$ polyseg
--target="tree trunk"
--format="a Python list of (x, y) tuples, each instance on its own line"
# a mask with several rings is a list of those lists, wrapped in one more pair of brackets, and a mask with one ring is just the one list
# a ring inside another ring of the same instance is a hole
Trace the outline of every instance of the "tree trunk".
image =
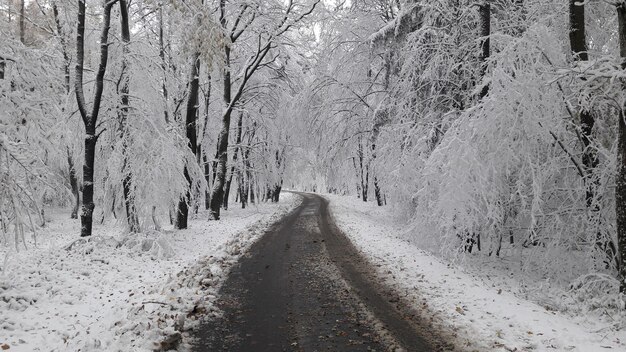
[(365, 170), (368, 167), (364, 163), (364, 156), (363, 147), (361, 141), (359, 142), (357, 153), (359, 161), (359, 169), (358, 171), (360, 178), (361, 197), (364, 202), (367, 202), (368, 192), (368, 182), (369, 172)]
[(211, 209), (210, 208), (210, 192), (208, 189), (211, 183), (210, 182), (210, 174), (211, 176), (210, 164), (206, 156), (206, 152), (202, 153), (204, 172), (205, 180), (207, 184), (207, 189), (205, 192), (205, 210)]
[(379, 183), (377, 177), (374, 177), (373, 184), (374, 182), (374, 190), (377, 203), (378, 206), (383, 206), (383, 199), (380, 188)]
[[(487, 70), (487, 61), (490, 56), (490, 50), (491, 8), (489, 2), (485, 1), (479, 7), (479, 11), (481, 35), (482, 38), (480, 43), (481, 47), (480, 62), (481, 60), (481, 78), (484, 78)], [(480, 95), (481, 99), (485, 97), (488, 93), (489, 87), (488, 85), (484, 85), (481, 90)]]
[(232, 164), (229, 177), (224, 190), (224, 197), (223, 206), (225, 210), (228, 209), (229, 194), (233, 177), (235, 170), (235, 166), (240, 148), (242, 132), (243, 116), (243, 111), (239, 115), (237, 126), (236, 145), (233, 155)]
[(202, 135), (198, 142), (199, 149), (198, 152), (198, 157), (202, 159), (201, 167), (204, 171), (204, 176), (207, 186), (205, 190), (205, 210), (210, 209), (210, 190), (211, 184), (210, 169), (210, 165), (206, 155), (206, 151), (202, 150), (202, 146), (204, 142), (206, 137), (209, 118), (209, 109), (212, 87), (211, 81), (211, 76), (212, 75), (208, 74), (207, 83), (208, 81), (208, 87), (206, 92), (204, 96), (204, 121)]
[[(217, 170), (211, 195), (210, 208), (210, 219), (215, 220), (220, 220), (220, 207), (222, 206), (224, 197), (224, 187), (226, 175), (228, 152), (228, 141), (232, 108), (227, 108), (222, 117), (222, 128), (219, 134), (217, 156)], [(223, 82), (224, 88), (223, 97), (227, 107), (231, 106), (231, 83), (230, 60), (230, 47), (225, 45), (225, 69)]]
[(242, 209), (245, 209), (247, 201), (247, 197), (248, 197), (246, 185), (246, 180), (244, 180), (244, 173), (240, 170), (239, 172), (238, 170), (237, 180), (238, 186), (239, 198), (241, 202)]
[(20, 34), (20, 41), (23, 45), (25, 42), (25, 0), (21, 0), (20, 3), (20, 16), (19, 20)]
[[(615, 194), (616, 200), (616, 221), (617, 229), (619, 272), (618, 276), (620, 284), (619, 292), (623, 295), (626, 295), (626, 266), (624, 262), (626, 259), (626, 124), (624, 120), (625, 116), (624, 113), (626, 106), (622, 106), (619, 116), (618, 139), (617, 169)], [(626, 1), (621, 1), (617, 6), (617, 12), (619, 28), (620, 55), (622, 59), (622, 69), (626, 69)]]
[[(52, 2), (53, 15), (59, 39), (64, 60), (64, 83), (65, 93), (68, 94), (71, 92), (70, 79), (70, 60), (67, 46), (60, 20), (58, 8), (56, 2)], [(76, 174), (76, 167), (69, 147), (66, 146), (69, 179), (71, 190), (75, 200), (71, 215), (71, 219), (78, 219), (78, 212), (80, 205), (80, 191)], [(65, 113), (65, 107), (63, 107), (61, 112)]]
[(255, 188), (254, 177), (250, 171), (248, 174), (248, 185), (250, 198), (250, 202), (251, 204), (255, 204), (256, 200), (255, 197)]
[[(597, 167), (599, 162), (596, 152), (591, 144), (592, 134), (595, 120), (591, 112), (587, 109), (583, 108), (580, 113), (581, 134), (581, 138), (583, 145), (583, 151), (582, 160), (584, 172), (585, 194), (585, 200), (586, 206), (589, 212), (589, 223), (591, 224), (598, 221), (599, 211), (599, 204), (596, 199), (598, 184), (598, 180), (594, 178), (594, 171)], [(571, 50), (574, 56), (574, 60), (584, 62), (588, 61), (588, 57), (585, 30), (585, 6), (577, 0), (570, 0), (569, 4), (570, 24), (570, 32), (569, 34)], [(615, 260), (615, 247), (613, 243), (610, 239), (606, 239), (599, 231), (595, 233), (596, 244), (607, 256), (607, 264)]]
[[(585, 170), (586, 200), (586, 204), (589, 209), (595, 212), (599, 211), (596, 204), (595, 208), (593, 204), (596, 192), (597, 184), (593, 179), (593, 172), (598, 164), (597, 154), (591, 145), (591, 136), (595, 120), (590, 111), (584, 108), (580, 113), (580, 117), (582, 136), (581, 135), (584, 148), (583, 153), (582, 160)], [(570, 31), (569, 35), (570, 41), (570, 46), (576, 61), (588, 61), (588, 51), (585, 32), (585, 6), (578, 0), (570, 0), (569, 4), (570, 20)]]
[(170, 123), (169, 117), (168, 106), (168, 95), (166, 75), (167, 75), (167, 62), (165, 56), (165, 45), (164, 41), (163, 20), (163, 10), (161, 6), (159, 9), (159, 55), (161, 59), (161, 65), (163, 77), (162, 80), (162, 93), (164, 104), (164, 118), (167, 125)]
[(282, 181), (277, 185), (275, 186), (272, 192), (272, 201), (276, 203), (277, 202), (279, 202), (280, 197), (280, 193), (282, 189), (282, 185), (283, 183)]
[(95, 206), (93, 198), (94, 198), (94, 175), (95, 153), (97, 138), (95, 132), (95, 126), (86, 128), (86, 136), (84, 141), (85, 151), (85, 156), (83, 168), (83, 204), (81, 214), (81, 237), (91, 236), (92, 232), (93, 214)]
[(80, 203), (80, 197), (77, 177), (76, 176), (76, 171), (74, 163), (69, 148), (67, 148), (67, 156), (69, 171), (69, 179), (72, 192), (75, 200), (73, 208), (71, 214), (71, 219), (78, 219), (78, 211)]
[[(358, 179), (356, 182), (357, 198), (361, 199), (361, 184)], [(353, 164), (357, 179), (360, 175), (360, 172), (357, 166), (355, 157), (352, 157)]]
[[(198, 105), (199, 83), (199, 76), (200, 64), (199, 60), (200, 54), (196, 53), (192, 56), (191, 67), (189, 93), (186, 110), (185, 129), (189, 148), (194, 155), (197, 156), (197, 115)], [(183, 171), (187, 184), (186, 194), (180, 198), (177, 213), (177, 219), (175, 225), (176, 229), (186, 229), (188, 223), (189, 203), (191, 199), (191, 178), (186, 164)]]
[(77, 50), (75, 75), (76, 73), (75, 86), (75, 92), (78, 108), (85, 127), (85, 149), (84, 153), (85, 158), (83, 168), (83, 203), (81, 217), (81, 237), (92, 236), (93, 211), (95, 207), (94, 200), (94, 171), (96, 144), (98, 137), (96, 133), (96, 125), (100, 107), (104, 84), (104, 77), (106, 70), (108, 58), (108, 34), (110, 26), (110, 15), (113, 2), (105, 3), (103, 14), (103, 25), (100, 40), (100, 62), (96, 76), (95, 83), (94, 99), (91, 113), (87, 113), (87, 108), (84, 96), (83, 83), (84, 60), (85, 4), (85, 0), (78, 0), (78, 17), (76, 46)]
[[(598, 159), (595, 151), (591, 145), (591, 135), (595, 122), (594, 118), (589, 110), (583, 109), (580, 114), (582, 137), (581, 135), (584, 148), (583, 152), (582, 161), (585, 168), (586, 200), (586, 204), (589, 209), (593, 208), (593, 202), (595, 197), (597, 185), (593, 180), (593, 172), (598, 164)], [(576, 61), (588, 61), (588, 57), (585, 30), (585, 6), (578, 0), (570, 0), (569, 4), (570, 20), (570, 31), (569, 35), (570, 41), (570, 46)], [(596, 212), (599, 210), (596, 205)]]
[(119, 131), (122, 142), (122, 149), (121, 151), (123, 160), (122, 167), (123, 180), (122, 181), (124, 202), (125, 206), (127, 223), (129, 227), (130, 232), (136, 233), (140, 232), (138, 215), (133, 194), (133, 179), (129, 164), (128, 151), (129, 140), (131, 136), (128, 130), (129, 96), (129, 85), (130, 81), (129, 72), (129, 50), (128, 46), (130, 43), (130, 29), (128, 11), (128, 5), (126, 0), (120, 0), (120, 7), (121, 35), (123, 43), (123, 55), (120, 82), (121, 107), (118, 114), (119, 124)]

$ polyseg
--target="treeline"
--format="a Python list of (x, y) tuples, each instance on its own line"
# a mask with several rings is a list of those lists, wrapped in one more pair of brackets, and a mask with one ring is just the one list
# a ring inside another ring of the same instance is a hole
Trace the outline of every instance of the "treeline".
[(302, 62), (290, 43), (302, 37), (301, 30), (319, 2), (247, 1), (84, 1), (49, 0), (34, 2), (8, 0), (0, 4), (0, 119), (0, 219), (5, 245), (15, 232), (15, 247), (26, 232), (34, 232), (45, 223), (44, 207), (55, 205), (72, 205), (71, 218), (81, 217), (81, 236), (93, 235), (92, 224), (112, 217), (123, 221), (133, 233), (149, 227), (160, 228), (160, 222), (169, 220), (179, 229), (187, 228), (190, 215), (207, 208), (209, 219), (217, 220), (234, 197), (242, 206), (264, 200), (278, 201), (289, 151), (289, 137), (286, 132), (294, 106), (293, 97), (302, 85)]
[(339, 5), (320, 33), (322, 40), (306, 96), (310, 128), (321, 132), (307, 141), (321, 151), (307, 156), (312, 164), (329, 166), (316, 174), (315, 187), (335, 192), (356, 194), (363, 199), (393, 204), (411, 225), (413, 240), (450, 258), (473, 250), (486, 256), (516, 258), (525, 270), (538, 271), (541, 276), (565, 283), (590, 273), (607, 273), (619, 280), (619, 292), (626, 293), (626, 131), (624, 123), (626, 36), (626, 2), (504, 0), (482, 1), (449, 0), (441, 1), (406, 1), (368, 0)]

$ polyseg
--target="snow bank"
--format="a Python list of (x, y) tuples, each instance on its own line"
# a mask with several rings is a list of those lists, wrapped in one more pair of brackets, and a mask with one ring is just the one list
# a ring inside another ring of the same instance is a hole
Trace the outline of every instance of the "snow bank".
[(64, 213), (54, 214), (45, 234), (38, 234), (38, 246), (16, 252), (14, 248), (2, 248), (0, 253), (6, 260), (0, 275), (0, 345), (7, 344), (11, 351), (145, 351), (184, 345), (186, 332), (197, 323), (202, 314), (212, 312), (215, 296), (229, 269), (249, 244), (262, 234), (267, 227), (298, 204), (300, 197), (286, 193), (279, 204), (266, 204), (227, 211), (220, 222), (208, 222), (204, 213), (190, 223), (190, 228), (182, 231), (166, 230), (160, 233), (152, 231), (142, 234), (118, 235), (122, 230), (114, 226), (96, 228), (91, 239), (76, 239), (79, 227), (78, 221), (66, 219), (70, 216)]
[(461, 344), (469, 350), (492, 351), (571, 351), (589, 352), (613, 350), (626, 351), (626, 332), (623, 326), (624, 317), (592, 314), (579, 314), (581, 302), (574, 299), (565, 300), (557, 312), (552, 305), (544, 304), (544, 300), (551, 301), (556, 297), (563, 297), (563, 292), (548, 282), (538, 282), (542, 287), (541, 291), (528, 296), (525, 287), (530, 279), (518, 271), (507, 271), (507, 266), (514, 267), (515, 263), (499, 265), (463, 268), (443, 261), (417, 247), (402, 237), (404, 230), (397, 224), (389, 206), (381, 208), (372, 203), (364, 203), (358, 199), (330, 195), (330, 208), (338, 226), (350, 237), (355, 244), (377, 267), (380, 275), (410, 302), (416, 306), (429, 307), (434, 319), (457, 333)]

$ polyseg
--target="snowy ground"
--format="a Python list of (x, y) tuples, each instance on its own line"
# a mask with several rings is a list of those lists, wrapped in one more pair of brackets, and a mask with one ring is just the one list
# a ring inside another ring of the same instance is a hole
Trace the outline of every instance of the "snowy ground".
[(224, 212), (222, 221), (208, 223), (204, 214), (190, 222), (190, 229), (182, 231), (168, 230), (135, 235), (121, 235), (121, 229), (114, 226), (99, 226), (94, 229), (95, 236), (88, 242), (75, 242), (79, 231), (79, 220), (69, 220), (69, 212), (52, 213), (46, 229), (37, 238), (37, 247), (30, 243), (28, 249), (0, 248), (0, 253), (5, 260), (0, 273), (0, 348), (14, 351), (140, 351), (175, 345), (184, 340), (185, 331), (196, 322), (201, 313), (210, 312), (218, 289), (229, 269), (249, 244), (261, 234), (273, 222), (299, 204), (300, 197), (285, 193), (278, 204), (264, 204), (243, 210), (237, 208)]
[(390, 207), (378, 207), (371, 202), (365, 204), (357, 198), (326, 195), (330, 200), (330, 207), (337, 224), (372, 261), (378, 268), (380, 274), (401, 294), (415, 306), (429, 307), (432, 314), (433, 321), (457, 332), (459, 342), (470, 351), (576, 351), (584, 352), (605, 351), (626, 351), (626, 329), (623, 325), (623, 318), (595, 312), (580, 315), (581, 310), (571, 307), (577, 303), (574, 298), (568, 297), (557, 310), (544, 302), (564, 295), (562, 289), (548, 285), (529, 296), (525, 283), (531, 279), (506, 271), (507, 265), (496, 264), (489, 266), (481, 263), (480, 268), (467, 262), (461, 267), (444, 261), (420, 249), (413, 243), (405, 239), (407, 235), (393, 218)]

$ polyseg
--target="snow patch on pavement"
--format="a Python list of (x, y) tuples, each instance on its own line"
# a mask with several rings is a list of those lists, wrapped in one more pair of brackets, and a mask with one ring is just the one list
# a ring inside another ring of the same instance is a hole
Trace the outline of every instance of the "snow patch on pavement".
[(147, 351), (185, 345), (186, 332), (195, 325), (204, 314), (211, 313), (218, 290), (230, 268), (251, 243), (264, 233), (265, 229), (299, 204), (301, 197), (291, 194), (282, 194), (281, 203), (252, 206), (247, 209), (233, 209), (224, 213), (221, 221), (206, 221), (206, 214), (200, 214), (197, 220), (192, 220), (188, 230), (147, 231), (141, 234), (119, 235), (123, 230), (117, 226), (99, 226), (94, 229), (95, 236), (89, 239), (76, 239), (80, 225), (78, 221), (67, 219), (69, 213), (61, 212), (52, 215), (45, 233), (39, 233), (37, 248), (32, 244), (18, 252), (13, 248), (0, 247), (0, 254), (5, 260), (0, 273), (0, 345), (6, 344), (13, 351)]
[[(370, 260), (377, 267), (378, 273), (408, 301), (416, 307), (428, 307), (434, 320), (457, 332), (460, 348), (472, 351), (572, 351), (589, 352), (613, 350), (626, 351), (626, 332), (623, 325), (624, 317), (605, 315), (576, 315), (577, 308), (556, 312), (553, 307), (542, 304), (539, 294), (535, 292), (532, 296), (522, 295), (525, 278), (498, 271), (503, 267), (464, 268), (445, 261), (421, 249), (406, 239), (404, 228), (398, 225), (389, 207), (378, 207), (372, 203), (364, 203), (358, 199), (331, 195), (325, 195), (330, 201), (330, 209), (337, 225)], [(560, 293), (550, 286), (545, 286), (544, 290), (547, 297), (557, 297)], [(510, 277), (506, 281), (501, 277)], [(567, 304), (575, 304), (573, 300)]]

